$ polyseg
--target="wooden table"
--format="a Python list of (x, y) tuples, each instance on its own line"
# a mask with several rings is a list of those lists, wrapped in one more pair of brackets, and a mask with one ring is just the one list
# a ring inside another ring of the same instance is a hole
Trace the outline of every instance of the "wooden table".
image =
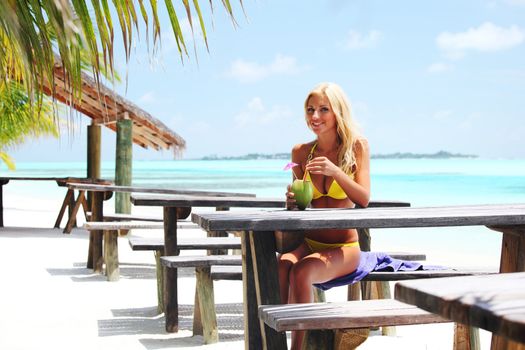
[(291, 230), (361, 228), (437, 227), (482, 225), (503, 233), (500, 268), (501, 272), (525, 271), (525, 204), (507, 205), (476, 205), (417, 208), (413, 207), (397, 208), (337, 209), (323, 209), (300, 211), (289, 211), (283, 210), (219, 213), (193, 214), (192, 220), (207, 230), (231, 230), (244, 231), (241, 240), (243, 248), (243, 278), (245, 309), (245, 348), (260, 349), (265, 345), (269, 349), (286, 349), (286, 340), (284, 334), (280, 334), (266, 326), (260, 327), (257, 311), (258, 305), (267, 304), (280, 304), (275, 251), (275, 241), (273, 232), (277, 230)]
[[(0, 227), (4, 227), (3, 216), (3, 186), (7, 184), (11, 181), (55, 181), (59, 187), (65, 187), (69, 182), (86, 183), (95, 183), (110, 184), (111, 182), (104, 180), (99, 180), (86, 178), (66, 177), (0, 177)], [(67, 221), (71, 221), (71, 218), (74, 206), (74, 195), (72, 191), (68, 189), (54, 227), (59, 227), (60, 222), (65, 212), (65, 210), (69, 205), (69, 213), (70, 219)], [(79, 202), (79, 206), (85, 203)]]
[[(108, 183), (88, 183), (87, 182), (67, 182), (68, 194), (76, 190), (80, 193), (74, 202), (73, 207), (73, 212), (70, 216), (63, 233), (69, 233), (74, 223), (77, 212), (81, 205), (85, 205), (85, 192), (90, 192), (93, 194), (91, 206), (91, 216), (90, 221), (103, 221), (104, 216), (103, 207), (103, 201), (110, 198), (114, 192), (147, 193), (181, 194), (184, 195), (207, 195), (217, 197), (223, 197), (227, 195), (236, 196), (244, 198), (254, 198), (256, 195), (244, 193), (234, 193), (207, 191), (199, 191), (172, 189), (163, 189), (147, 187), (123, 186), (119, 186)], [(96, 272), (102, 272), (103, 262), (103, 231), (99, 230), (91, 230), (88, 252), (87, 267), (92, 269)], [(67, 197), (67, 194), (61, 212), (63, 212)], [(180, 206), (184, 208), (189, 206)]]
[[(251, 197), (229, 197), (207, 196), (175, 195), (131, 195), (131, 201), (136, 206), (163, 206), (164, 235), (164, 255), (169, 256), (178, 255), (177, 242), (177, 208), (186, 207), (218, 207), (223, 208), (238, 207), (251, 208), (255, 207), (262, 208), (282, 208), (286, 205), (283, 199), (274, 199)], [(164, 301), (166, 324), (166, 332), (178, 332), (178, 310), (177, 287), (177, 269), (165, 269), (164, 286)], [(210, 231), (226, 231), (224, 230), (207, 230)]]
[(405, 281), (397, 283), (395, 289), (395, 298), (403, 302), (417, 306), (427, 311), (437, 314), (453, 321), (487, 330), (498, 336), (493, 342), (493, 349), (525, 349), (525, 272), (505, 273), (493, 275), (443, 278), (437, 279)]

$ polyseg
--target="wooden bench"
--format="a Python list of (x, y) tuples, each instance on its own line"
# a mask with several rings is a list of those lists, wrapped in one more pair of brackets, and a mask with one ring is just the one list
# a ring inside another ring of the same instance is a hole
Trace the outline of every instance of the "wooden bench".
[[(103, 246), (104, 260), (106, 268), (105, 271), (108, 281), (117, 281), (119, 278), (118, 242), (119, 230), (142, 229), (163, 229), (163, 224), (128, 222), (102, 222), (88, 221), (83, 226), (83, 228), (89, 231), (103, 231)], [(199, 227), (190, 222), (182, 222), (178, 224), (178, 228), (183, 229), (199, 229)]]
[[(128, 241), (133, 251), (153, 251), (155, 256), (156, 266), (157, 286), (158, 312), (161, 313), (164, 311), (164, 301), (163, 292), (164, 288), (163, 269), (159, 258), (164, 255), (164, 238), (158, 238), (128, 237)], [(206, 237), (204, 238), (178, 239), (178, 250), (207, 250), (208, 252), (227, 249), (237, 250), (241, 248), (241, 242), (239, 237)], [(230, 271), (223, 271), (222, 275), (214, 276), (214, 279), (239, 279), (243, 278)], [(242, 273), (239, 268), (238, 271), (242, 276)]]
[(259, 310), (259, 317), (267, 325), (279, 332), (304, 330), (308, 331), (304, 340), (303, 349), (352, 349), (356, 347), (367, 339), (369, 328), (375, 327), (424, 324), (450, 322), (446, 319), (413, 306), (391, 299), (352, 301), (338, 303), (319, 303), (275, 305), (260, 305)]
[[(195, 267), (196, 273), (196, 283), (195, 302), (193, 324), (193, 335), (203, 335), (205, 345), (218, 342), (218, 332), (215, 308), (213, 282), (210, 268), (220, 266), (233, 266), (240, 267), (242, 261), (242, 257), (238, 255), (208, 255), (206, 256), (166, 256), (160, 258), (162, 265), (169, 268)], [(178, 305), (170, 305), (174, 308), (178, 308)], [(234, 272), (238, 277), (238, 270)], [(226, 272), (226, 275), (232, 275)]]
[[(225, 279), (232, 280), (242, 280), (242, 257), (237, 255), (211, 255), (207, 256), (166, 256), (160, 258), (161, 264), (166, 268), (196, 267), (196, 288), (194, 322), (194, 335), (203, 335), (206, 344), (212, 343), (218, 341), (218, 333), (213, 294), (213, 280)], [(425, 271), (405, 272), (373, 272), (363, 279), (365, 281), (391, 281), (420, 278), (448, 277), (453, 276), (463, 276), (477, 274), (487, 274), (492, 272), (473, 270), (429, 270)], [(410, 257), (410, 253), (401, 253), (397, 256), (393, 252), (391, 257)], [(414, 254), (419, 258), (422, 254)], [(179, 307), (176, 305), (171, 305), (171, 307)], [(391, 326), (387, 324), (382, 326)]]

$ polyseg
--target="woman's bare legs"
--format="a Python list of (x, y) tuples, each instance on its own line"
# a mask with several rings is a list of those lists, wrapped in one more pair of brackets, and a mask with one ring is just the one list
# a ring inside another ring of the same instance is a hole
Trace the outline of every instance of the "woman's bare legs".
[[(359, 263), (360, 250), (359, 247), (342, 247), (338, 248), (328, 249), (305, 256), (294, 264), (289, 272), (290, 284), (290, 290), (288, 299), (290, 303), (306, 303), (313, 302), (312, 288), (312, 284), (325, 282), (352, 272), (356, 269)], [(305, 332), (303, 331), (292, 332), (292, 346), (291, 350), (296, 350), (301, 348)]]
[(311, 253), (306, 243), (302, 243), (299, 247), (294, 250), (287, 253), (283, 254), (278, 257), (278, 274), (280, 290), (281, 303), (289, 303), (290, 274), (291, 268), (302, 258)]

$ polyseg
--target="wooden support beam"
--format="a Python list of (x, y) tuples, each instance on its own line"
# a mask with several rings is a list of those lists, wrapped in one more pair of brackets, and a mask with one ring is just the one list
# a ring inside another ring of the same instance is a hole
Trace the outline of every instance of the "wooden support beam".
[[(128, 117), (127, 119), (127, 112), (125, 116), (117, 122), (116, 152), (115, 185), (124, 186), (131, 186), (132, 182), (132, 137), (133, 123)], [(131, 213), (130, 192), (117, 192), (115, 195), (115, 213)]]

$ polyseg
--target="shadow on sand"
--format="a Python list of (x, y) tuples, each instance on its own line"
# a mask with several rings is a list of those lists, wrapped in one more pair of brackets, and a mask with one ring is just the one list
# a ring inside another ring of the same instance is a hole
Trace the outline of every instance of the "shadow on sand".
[[(157, 314), (156, 306), (150, 307), (126, 309), (117, 309), (111, 310), (115, 318), (102, 320), (98, 320), (98, 328), (100, 337), (142, 334), (147, 335), (168, 335), (165, 330), (165, 319), (163, 314)], [(179, 332), (176, 337), (170, 338), (146, 338), (138, 340), (148, 349), (176, 348), (178, 342), (181, 346), (201, 346), (204, 344), (201, 336), (181, 337), (179, 333), (183, 333), (192, 334), (193, 322), (193, 305), (183, 304), (179, 306)], [(242, 303), (225, 303), (216, 305), (217, 318), (219, 333), (219, 339), (223, 341), (238, 341), (243, 339), (243, 308)]]
[[(74, 263), (72, 268), (48, 268), (47, 271), (51, 276), (70, 276), (72, 281), (78, 282), (107, 281), (106, 276), (103, 274), (93, 273), (92, 269), (85, 268), (86, 263)], [(119, 267), (120, 277), (122, 279), (147, 279), (156, 280), (156, 268), (154, 264), (120, 263)], [(178, 270), (178, 277), (195, 277), (195, 272), (193, 268), (182, 268)]]
[(66, 239), (89, 239), (89, 235), (88, 231), (83, 229), (77, 228), (73, 229), (70, 234), (63, 234), (63, 228), (53, 228), (31, 227), (14, 227), (10, 226), (8, 227), (0, 227), (0, 236), (8, 238), (43, 238)]

